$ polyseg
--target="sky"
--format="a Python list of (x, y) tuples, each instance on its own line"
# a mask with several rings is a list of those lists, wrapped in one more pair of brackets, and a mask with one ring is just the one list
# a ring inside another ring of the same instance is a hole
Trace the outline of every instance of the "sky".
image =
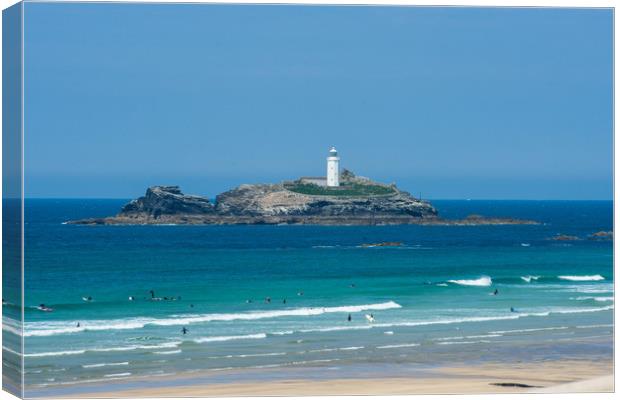
[(32, 3), (25, 4), (25, 197), (134, 198), (154, 184), (177, 184), (187, 193), (213, 196), (242, 183), (265, 183), (325, 174), (328, 148), (336, 145), (344, 168), (431, 199), (609, 199), (613, 198), (612, 9), (464, 8), (170, 4), (76, 4)]

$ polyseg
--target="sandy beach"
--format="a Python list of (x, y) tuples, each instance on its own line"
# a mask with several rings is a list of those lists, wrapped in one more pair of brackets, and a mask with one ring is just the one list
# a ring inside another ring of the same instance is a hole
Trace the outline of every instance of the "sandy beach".
[(433, 394), (515, 393), (532, 392), (544, 393), (595, 392), (613, 392), (613, 364), (610, 360), (597, 362), (585, 361), (560, 361), (511, 365), (491, 364), (472, 366), (464, 365), (434, 369), (423, 377), (366, 379), (298, 380), (262, 381), (224, 384), (178, 386), (171, 380), (171, 386), (107, 392), (94, 392), (65, 397), (96, 398), (123, 397), (201, 397), (230, 396), (281, 396), (344, 395), (388, 395)]

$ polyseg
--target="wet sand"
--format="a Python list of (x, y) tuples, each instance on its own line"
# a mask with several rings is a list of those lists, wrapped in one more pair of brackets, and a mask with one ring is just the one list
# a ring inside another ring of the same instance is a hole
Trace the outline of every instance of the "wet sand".
[(238, 383), (191, 385), (187, 386), (175, 385), (172, 379), (169, 386), (94, 393), (83, 392), (78, 395), (62, 397), (99, 398), (122, 397), (196, 397), (235, 396), (300, 396), (323, 395), (381, 395), (505, 393), (539, 392), (543, 393), (594, 392), (612, 392), (614, 388), (613, 381), (613, 365), (611, 360), (603, 361), (560, 361), (507, 365), (495, 363), (471, 366), (463, 365), (433, 369), (429, 374), (425, 373), (423, 377), (416, 377), (348, 379), (259, 381)]

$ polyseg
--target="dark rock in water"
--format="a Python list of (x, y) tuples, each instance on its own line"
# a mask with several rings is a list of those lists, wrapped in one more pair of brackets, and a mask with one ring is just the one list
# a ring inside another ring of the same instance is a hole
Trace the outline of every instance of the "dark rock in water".
[(207, 199), (199, 196), (184, 195), (178, 186), (155, 186), (147, 189), (145, 196), (139, 198), (130, 202), (123, 207), (120, 214), (129, 217), (133, 216), (138, 217), (148, 215), (155, 219), (159, 218), (162, 215), (197, 214), (199, 215), (213, 213), (215, 209), (214, 205)]
[[(204, 197), (183, 194), (178, 186), (155, 186), (148, 189), (145, 195), (126, 204), (116, 216), (104, 218), (96, 218), (67, 222), (71, 224), (100, 225), (127, 224), (131, 225), (148, 224), (303, 224), (330, 225), (386, 225), (409, 224), (438, 225), (489, 225), (512, 224), (536, 224), (536, 222), (502, 218), (469, 217), (463, 220), (444, 220), (439, 218), (437, 211), (430, 203), (415, 198), (408, 193), (400, 190), (394, 185), (389, 185), (390, 191), (386, 194), (344, 195), (338, 188), (334, 189), (333, 195), (324, 195), (330, 190), (322, 191), (322, 195), (305, 194), (290, 190), (283, 184), (243, 185), (218, 195), (214, 204)], [(356, 188), (366, 185), (372, 188), (384, 185), (371, 181), (366, 178), (357, 178), (351, 173), (350, 180), (355, 180)]]
[(549, 239), (549, 240), (560, 241), (576, 241), (581, 240), (580, 238), (576, 236), (560, 234), (561, 235), (558, 235)]
[(611, 231), (599, 231), (588, 236), (589, 241), (590, 240), (613, 240), (613, 232)]

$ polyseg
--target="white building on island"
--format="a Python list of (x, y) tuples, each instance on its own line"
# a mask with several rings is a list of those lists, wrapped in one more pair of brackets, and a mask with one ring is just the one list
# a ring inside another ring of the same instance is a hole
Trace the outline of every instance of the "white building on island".
[(302, 183), (313, 184), (320, 186), (335, 187), (339, 187), (339, 159), (337, 151), (333, 146), (329, 151), (329, 155), (327, 158), (327, 172), (326, 176), (322, 177), (309, 177), (311, 176), (302, 177), (299, 179)]
[(329, 152), (329, 156), (327, 158), (327, 187), (339, 187), (339, 159), (338, 154), (336, 148), (332, 146)]

